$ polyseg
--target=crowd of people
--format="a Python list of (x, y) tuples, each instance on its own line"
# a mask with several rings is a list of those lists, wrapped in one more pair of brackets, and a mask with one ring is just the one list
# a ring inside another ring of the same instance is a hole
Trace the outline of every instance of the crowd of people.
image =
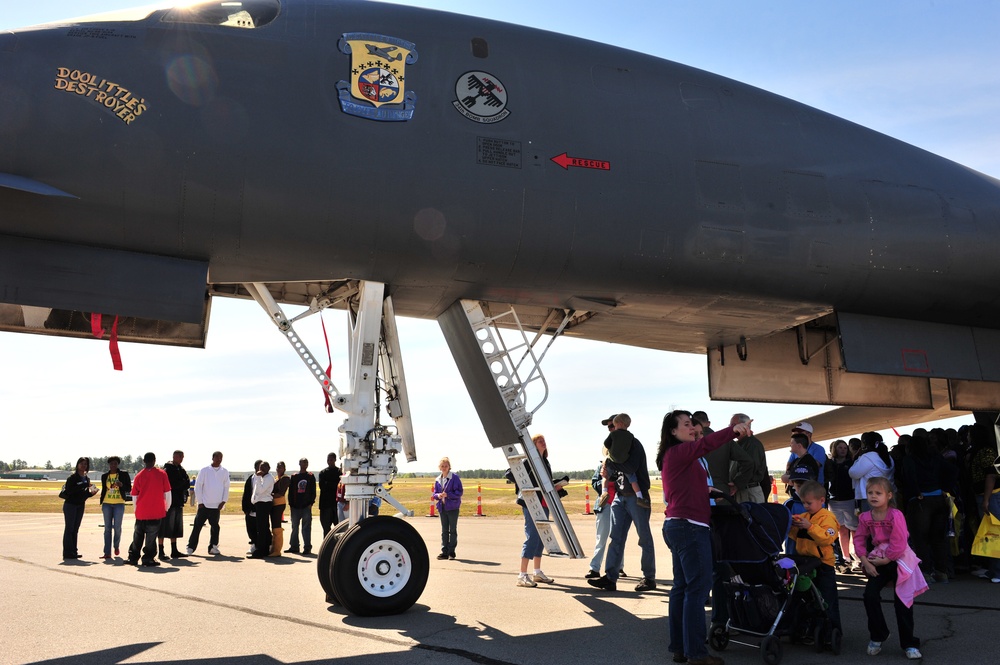
[[(223, 454), (219, 451), (213, 452), (210, 464), (202, 468), (192, 480), (183, 466), (184, 452), (176, 449), (168, 462), (157, 468), (155, 453), (149, 452), (143, 456), (144, 468), (133, 478), (119, 467), (120, 457), (108, 457), (108, 469), (96, 484), (90, 480), (90, 459), (82, 456), (60, 493), (64, 516), (63, 560), (81, 559), (78, 538), (87, 500), (99, 494), (104, 524), (104, 547), (100, 559), (107, 561), (119, 556), (126, 503), (134, 504), (133, 536), (124, 561), (133, 566), (156, 567), (163, 561), (188, 557), (197, 551), (202, 531), (207, 521), (209, 528), (208, 555), (220, 556), (220, 517), (230, 494), (230, 472), (222, 466)], [(279, 461), (272, 476), (269, 461), (256, 460), (253, 473), (245, 482), (242, 502), (249, 544), (248, 559), (282, 555), (285, 507), (289, 506), (291, 529), (289, 546), (283, 553), (307, 555), (312, 554), (312, 508), (318, 497), (320, 520), (324, 536), (345, 517), (347, 503), (336, 453), (330, 453), (318, 479), (308, 469), (308, 458), (299, 459), (299, 472), (287, 476), (285, 462)], [(197, 507), (192, 528), (182, 552), (178, 542), (184, 538), (184, 508), (191, 495)], [(167, 539), (170, 543), (170, 553), (165, 548)]]
[[(866, 653), (877, 656), (890, 632), (882, 612), (880, 594), (886, 586), (892, 589), (899, 643), (907, 659), (922, 659), (919, 640), (914, 634), (913, 600), (933, 583), (947, 584), (956, 574), (969, 573), (1000, 584), (1000, 559), (971, 556), (979, 522), (988, 512), (1000, 519), (1000, 475), (992, 433), (981, 425), (963, 426), (960, 430), (921, 429), (900, 437), (890, 451), (877, 432), (831, 443), (828, 451), (813, 441), (813, 426), (801, 421), (790, 431), (788, 460), (781, 480), (786, 486), (791, 527), (784, 553), (806, 571), (822, 598), (828, 624), (825, 640), (841, 627), (836, 575), (863, 574), (866, 578), (864, 601), (870, 639)], [(662, 475), (664, 510), (663, 538), (671, 552), (674, 580), (669, 593), (670, 643), (674, 661), (694, 665), (722, 665), (722, 659), (709, 653), (704, 608), (711, 595), (711, 625), (725, 627), (730, 617), (722, 587), (732, 573), (713, 553), (711, 517), (726, 496), (736, 503), (766, 503), (772, 481), (762, 444), (753, 434), (749, 416), (735, 413), (726, 428), (714, 433), (706, 413), (675, 410), (664, 416), (655, 463)], [(634, 591), (641, 592), (656, 588), (650, 521), (649, 485), (643, 445), (628, 431), (631, 421), (627, 414), (615, 414), (601, 422), (609, 431), (592, 485), (600, 497), (595, 505), (596, 541), (586, 580), (594, 588), (615, 592), (622, 576), (623, 551), (629, 528), (635, 527), (641, 554), (642, 576)], [(525, 587), (525, 562), (524, 558), (518, 584)]]
[[(790, 526), (784, 553), (810, 572), (831, 628), (841, 629), (836, 575), (863, 574), (867, 579), (863, 597), (870, 638), (866, 653), (877, 656), (890, 633), (882, 611), (880, 593), (891, 587), (899, 642), (907, 658), (921, 659), (920, 640), (914, 634), (914, 599), (934, 583), (947, 584), (955, 575), (969, 573), (1000, 585), (1000, 558), (972, 556), (979, 522), (989, 513), (1000, 519), (1000, 470), (991, 431), (978, 424), (951, 430), (918, 428), (889, 448), (876, 431), (831, 443), (828, 450), (813, 441), (813, 425), (801, 421), (790, 430), (788, 463), (780, 480), (786, 487)], [(672, 557), (673, 583), (669, 593), (669, 646), (674, 662), (696, 665), (723, 665), (722, 659), (709, 653), (704, 608), (711, 595), (711, 626), (725, 626), (730, 619), (722, 587), (732, 574), (713, 552), (712, 513), (722, 501), (766, 503), (772, 483), (762, 443), (754, 436), (749, 415), (734, 414), (725, 428), (714, 432), (706, 412), (671, 411), (663, 418), (655, 460), (663, 485), (664, 522), (661, 533)], [(220, 515), (229, 498), (230, 478), (218, 450), (192, 481), (182, 465), (185, 454), (179, 450), (159, 469), (154, 452), (147, 453), (135, 478), (119, 468), (120, 460), (111, 456), (98, 485), (89, 481), (90, 459), (81, 456), (61, 493), (65, 520), (63, 559), (79, 559), (78, 534), (87, 499), (99, 494), (104, 522), (103, 560), (119, 557), (125, 503), (134, 502), (135, 525), (126, 563), (158, 567), (159, 561), (194, 555), (205, 523), (210, 524), (208, 554), (219, 555)], [(608, 432), (592, 484), (597, 493), (595, 547), (585, 579), (594, 588), (614, 592), (624, 573), (624, 549), (629, 530), (634, 528), (639, 539), (641, 576), (634, 590), (640, 593), (656, 589), (654, 542), (650, 527), (653, 504), (645, 447), (629, 430), (631, 417), (621, 412), (602, 421)], [(336, 454), (331, 453), (317, 480), (308, 469), (308, 459), (299, 459), (299, 472), (287, 476), (284, 462), (277, 462), (273, 476), (269, 462), (258, 459), (244, 487), (242, 504), (249, 543), (248, 559), (281, 555), (285, 506), (290, 508), (291, 535), (286, 553), (310, 555), (312, 508), (318, 497), (323, 536), (349, 515)], [(441, 560), (456, 559), (458, 516), (463, 494), (462, 482), (447, 457), (440, 459), (432, 496), (441, 521)], [(515, 485), (524, 518), (524, 539), (517, 585), (525, 588), (554, 582), (541, 568), (543, 545), (531, 513)], [(183, 509), (192, 492), (198, 509), (183, 553), (177, 543), (184, 536)], [(552, 477), (544, 435), (531, 439), (547, 476)], [(552, 480), (561, 495), (568, 479)]]

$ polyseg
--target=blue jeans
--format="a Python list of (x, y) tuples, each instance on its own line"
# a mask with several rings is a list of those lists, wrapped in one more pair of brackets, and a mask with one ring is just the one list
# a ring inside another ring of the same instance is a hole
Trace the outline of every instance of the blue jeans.
[(74, 558), (78, 553), (78, 533), (84, 514), (85, 508), (85, 504), (72, 504), (67, 501), (63, 504), (64, 522), (63, 549), (63, 558)]
[(301, 524), (301, 534), (303, 547), (305, 551), (311, 551), (311, 534), (312, 506), (301, 508), (291, 507), (291, 533), (289, 545), (292, 550), (299, 550), (299, 533)]
[(112, 549), (112, 529), (113, 531), (113, 544), (115, 550), (119, 549), (120, 545), (122, 529), (122, 521), (125, 507), (124, 503), (116, 504), (103, 503), (102, 510), (104, 521), (104, 556), (110, 556)]
[(451, 510), (440, 509), (439, 513), (441, 525), (442, 554), (449, 555), (454, 555), (457, 543), (457, 522), (459, 515), (459, 508)]
[(705, 606), (712, 583), (712, 548), (709, 528), (696, 525), (681, 519), (664, 520), (663, 532), (664, 540), (671, 551), (674, 582), (669, 592), (669, 602), (668, 606), (670, 635), (668, 650), (676, 654), (684, 654), (690, 659), (705, 658), (708, 654), (705, 643), (707, 637)]
[(599, 572), (604, 559), (611, 528), (611, 506), (605, 505), (600, 511), (596, 512), (596, 538), (593, 556), (590, 563), (590, 570)]
[(156, 540), (159, 529), (160, 519), (152, 520), (141, 520), (137, 519), (134, 526), (133, 539), (128, 551), (128, 560), (134, 563), (139, 561), (141, 557), (143, 563), (148, 564), (155, 560), (157, 552), (157, 545)]
[[(525, 539), (520, 557), (530, 559), (541, 556), (544, 550), (544, 547), (536, 527), (526, 506), (521, 506), (525, 522), (524, 531), (525, 535)], [(547, 518), (549, 513), (547, 507), (543, 509)]]
[(610, 545), (605, 563), (606, 576), (613, 581), (617, 580), (623, 565), (624, 548), (629, 526), (634, 523), (636, 530), (641, 550), (641, 569), (644, 578), (655, 579), (655, 556), (653, 542), (649, 525), (651, 509), (638, 507), (636, 496), (625, 496), (618, 494), (611, 506), (612, 516), (611, 524)]

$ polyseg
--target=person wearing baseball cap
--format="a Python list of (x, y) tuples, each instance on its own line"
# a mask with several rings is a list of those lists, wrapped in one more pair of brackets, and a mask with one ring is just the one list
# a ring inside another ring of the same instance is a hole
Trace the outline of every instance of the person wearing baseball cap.
[[(814, 431), (813, 426), (808, 422), (802, 421), (795, 424), (792, 428), (792, 434), (800, 434), (805, 436), (807, 440), (806, 451), (817, 463), (819, 467), (818, 477), (813, 478), (825, 486), (824, 469), (828, 457), (826, 450), (822, 445), (813, 442), (813, 435)], [(790, 469), (791, 465), (795, 463), (799, 456), (793, 451), (790, 455), (786, 468)]]
[(805, 421), (801, 421), (792, 427), (792, 432), (799, 431), (806, 434), (811, 440), (813, 432), (813, 428), (811, 424)]

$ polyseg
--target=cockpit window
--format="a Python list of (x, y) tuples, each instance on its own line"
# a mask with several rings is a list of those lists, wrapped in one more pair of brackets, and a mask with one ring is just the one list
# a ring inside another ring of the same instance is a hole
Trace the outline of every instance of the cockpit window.
[(213, 25), (242, 28), (258, 28), (270, 22), (277, 16), (280, 5), (279, 0), (211, 0), (184, 6), (174, 7), (166, 12), (161, 20), (165, 22)]

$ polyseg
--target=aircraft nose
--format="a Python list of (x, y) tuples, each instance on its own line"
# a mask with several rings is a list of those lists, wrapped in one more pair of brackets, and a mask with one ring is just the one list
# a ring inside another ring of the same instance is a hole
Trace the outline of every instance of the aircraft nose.
[[(0, 137), (11, 137), (16, 135), (30, 118), (29, 103), (25, 92), (24, 63), (20, 62), (17, 50), (19, 39), (15, 33), (8, 31), (0, 31)], [(7, 141), (0, 139), (0, 143), (6, 144)]]
[(0, 54), (5, 53), (13, 53), (16, 49), (18, 38), (16, 34), (8, 30), (0, 31)]

